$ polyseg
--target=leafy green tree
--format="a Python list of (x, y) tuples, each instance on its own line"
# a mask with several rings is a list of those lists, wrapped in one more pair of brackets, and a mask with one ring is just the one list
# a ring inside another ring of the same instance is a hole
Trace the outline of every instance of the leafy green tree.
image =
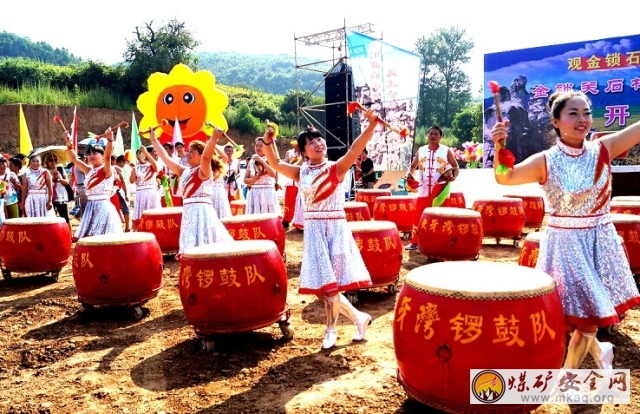
[(247, 103), (242, 102), (235, 110), (234, 123), (229, 125), (231, 127), (236, 128), (240, 130), (245, 133), (257, 135), (261, 133), (263, 128), (261, 122), (254, 116), (252, 114)]
[(25, 38), (3, 31), (0, 34), (0, 58), (15, 58), (19, 57), (31, 59), (46, 63), (64, 66), (75, 63), (79, 63), (82, 61), (71, 54), (66, 48), (59, 49), (55, 49), (47, 43), (43, 42), (32, 42), (29, 38)]
[(451, 126), (453, 115), (470, 104), (471, 99), (469, 79), (460, 66), (470, 61), (470, 53), (474, 46), (473, 41), (465, 39), (466, 31), (456, 27), (440, 28), (427, 38), (423, 36), (415, 44), (416, 50), (422, 57), (420, 96), (420, 106), (418, 112), (418, 124), (425, 126), (432, 123), (436, 123), (442, 126)]
[(197, 60), (192, 52), (200, 44), (183, 22), (174, 19), (161, 26), (156, 28), (153, 21), (146, 23), (141, 27), (137, 25), (134, 32), (135, 38), (127, 41), (127, 48), (123, 55), (124, 59), (129, 65), (125, 75), (125, 80), (130, 94), (136, 97), (146, 90), (146, 82), (149, 76), (155, 72), (169, 73), (176, 64), (182, 63), (192, 67), (197, 66)]

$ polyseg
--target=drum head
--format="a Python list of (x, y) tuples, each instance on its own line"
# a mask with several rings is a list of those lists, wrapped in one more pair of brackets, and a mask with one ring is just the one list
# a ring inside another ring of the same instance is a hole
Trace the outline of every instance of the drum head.
[(488, 204), (495, 203), (511, 203), (509, 204), (517, 203), (518, 201), (522, 202), (522, 199), (507, 197), (495, 197), (497, 198), (485, 199), (477, 199), (473, 202), (475, 203), (490, 203)]
[(147, 215), (151, 216), (160, 215), (181, 215), (183, 211), (183, 207), (182, 206), (178, 206), (176, 207), (171, 207), (157, 208), (144, 210), (142, 214), (143, 216)]
[(614, 213), (610, 213), (611, 219), (614, 224), (619, 223), (632, 224), (636, 223), (640, 223), (640, 215), (630, 214)]
[(390, 221), (378, 221), (375, 220), (371, 221), (355, 221), (347, 222), (347, 226), (350, 228), (352, 232), (373, 232), (383, 230), (393, 230), (397, 231), (397, 227), (395, 223)]
[(376, 201), (392, 201), (390, 202), (399, 201), (412, 201), (417, 200), (417, 195), (387, 195), (383, 196), (376, 197)]
[(539, 244), (541, 240), (545, 235), (545, 231), (540, 231), (536, 232), (532, 232), (528, 234), (527, 235), (525, 239), (528, 242)]
[(547, 274), (539, 270), (514, 264), (491, 262), (453, 261), (429, 264), (413, 269), (407, 275), (405, 283), (419, 291), (427, 292), (442, 296), (466, 299), (517, 299), (544, 295), (556, 289), (555, 281)]
[(611, 207), (633, 208), (640, 209), (640, 199), (638, 200), (613, 200), (609, 203)]
[(244, 200), (234, 200), (230, 201), (230, 204), (233, 205), (246, 205), (247, 201), (243, 199)]
[(344, 203), (344, 208), (350, 207), (351, 208), (367, 208), (368, 210), (368, 205), (366, 202), (356, 201), (348, 201)]
[(426, 214), (434, 216), (443, 217), (471, 218), (476, 218), (481, 219), (481, 213), (476, 211), (452, 207), (428, 207), (423, 210), (423, 214)]
[(119, 233), (84, 237), (78, 240), (77, 245), (82, 246), (102, 246), (115, 245), (138, 244), (153, 241), (156, 239), (154, 234), (145, 232), (128, 232), (126, 233)]
[(202, 260), (220, 258), (231, 258), (258, 254), (262, 254), (273, 251), (278, 252), (277, 244), (270, 240), (238, 240), (233, 242), (225, 242), (209, 244), (186, 249), (183, 255), (184, 259)]
[(233, 216), (229, 216), (221, 219), (221, 223), (242, 223), (263, 222), (273, 220), (279, 220), (278, 214), (273, 213), (261, 213), (257, 214), (241, 214)]
[(616, 196), (611, 199), (612, 204), (614, 202), (630, 202), (628, 201), (636, 202), (640, 202), (640, 196)]
[(17, 218), (6, 219), (3, 223), (7, 225), (36, 225), (55, 224), (66, 223), (66, 219), (59, 217), (23, 217)]

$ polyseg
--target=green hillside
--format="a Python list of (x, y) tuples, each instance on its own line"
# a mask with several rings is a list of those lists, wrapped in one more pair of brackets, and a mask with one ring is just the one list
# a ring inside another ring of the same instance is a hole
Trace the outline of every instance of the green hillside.
[(32, 42), (30, 39), (21, 37), (3, 30), (0, 34), (0, 59), (5, 58), (24, 58), (36, 60), (44, 63), (48, 63), (56, 65), (64, 66), (75, 63), (79, 63), (81, 60), (72, 55), (66, 48), (59, 49), (55, 49), (45, 42)]

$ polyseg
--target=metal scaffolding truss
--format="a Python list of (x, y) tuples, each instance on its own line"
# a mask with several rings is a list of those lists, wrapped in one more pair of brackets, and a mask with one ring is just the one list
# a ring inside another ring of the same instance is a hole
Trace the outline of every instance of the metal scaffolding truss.
[[(319, 119), (319, 115), (326, 115), (326, 107), (338, 105), (343, 106), (346, 114), (348, 101), (334, 102), (329, 104), (313, 105), (311, 99), (325, 83), (328, 76), (335, 73), (342, 73), (336, 69), (343, 67), (348, 69), (348, 56), (346, 44), (346, 31), (349, 30), (365, 34), (374, 32), (372, 23), (370, 23), (347, 27), (345, 22), (344, 26), (337, 29), (304, 36), (296, 37), (294, 32), (294, 40), (296, 79), (297, 127), (300, 131), (303, 126), (300, 121), (305, 120), (304, 126), (310, 125), (324, 132), (327, 137), (332, 137), (339, 145), (328, 148), (346, 148), (349, 143), (343, 141), (326, 128), (326, 124)], [(330, 50), (330, 55), (327, 59), (301, 64), (298, 55), (298, 43), (302, 46), (324, 47)], [(322, 80), (317, 83), (313, 90), (301, 97), (300, 82), (300, 70), (312, 71), (324, 74)], [(348, 71), (344, 70), (345, 97), (349, 97), (348, 90), (349, 85), (348, 78)], [(347, 136), (352, 132), (349, 129)]]

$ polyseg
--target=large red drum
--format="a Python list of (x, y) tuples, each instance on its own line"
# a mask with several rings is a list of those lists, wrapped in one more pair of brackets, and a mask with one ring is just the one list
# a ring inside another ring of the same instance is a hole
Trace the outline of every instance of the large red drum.
[(545, 232), (543, 231), (541, 232), (534, 232), (530, 233), (526, 236), (520, 251), (518, 262), (519, 265), (534, 268), (536, 267), (539, 251), (541, 238), (544, 236)]
[(348, 201), (344, 203), (344, 208), (346, 216), (346, 221), (370, 221), (371, 219), (368, 204), (364, 202), (356, 201)]
[(285, 253), (285, 232), (280, 219), (277, 214), (269, 213), (262, 213), (258, 214), (246, 214), (231, 216), (220, 219), (234, 240), (270, 240), (274, 242), (283, 258)]
[[(290, 310), (286, 302), (288, 282), (285, 266), (277, 247), (274, 242), (267, 240), (242, 240), (232, 243), (218, 243), (200, 246), (185, 250), (181, 263), (179, 281), (180, 298), (187, 318), (199, 336), (220, 333), (250, 331), (279, 322), (284, 336), (291, 337), (293, 332), (288, 325)], [(202, 342), (205, 349), (210, 351), (210, 343)]]
[(518, 198), (522, 199), (525, 218), (525, 227), (535, 229), (539, 229), (542, 227), (545, 215), (545, 204), (543, 196), (519, 195), (510, 195), (512, 194), (503, 196), (509, 198)]
[(29, 217), (27, 218), (15, 218), (5, 220), (0, 229), (0, 254), (2, 262), (2, 272), (5, 279), (11, 279), (11, 272), (47, 272), (57, 281), (60, 270), (67, 264), (71, 251), (71, 234), (69, 226), (63, 218), (55, 217)]
[(286, 185), (284, 193), (284, 206), (282, 222), (291, 223), (293, 220), (296, 204), (296, 200), (298, 192), (298, 187), (294, 185)]
[[(566, 328), (562, 305), (554, 280), (544, 272), (512, 264), (489, 262), (459, 262), (434, 263), (416, 268), (408, 273), (396, 303), (393, 327), (393, 338), (398, 367), (397, 378), (409, 396), (427, 405), (449, 412), (525, 412), (539, 405), (492, 405), (489, 410), (486, 404), (471, 404), (471, 369), (560, 369), (565, 352)], [(502, 393), (508, 384), (494, 384), (491, 392)]]
[[(154, 235), (146, 232), (134, 232), (130, 233), (100, 235), (81, 238), (77, 243), (74, 251), (72, 271), (78, 294), (79, 301), (84, 305), (110, 305), (137, 306), (155, 297), (163, 285), (163, 264), (162, 253)], [(142, 313), (133, 312), (137, 317), (141, 317)]]
[(441, 260), (471, 260), (477, 258), (482, 245), (483, 235), (483, 221), (480, 213), (470, 210), (451, 207), (428, 207), (423, 210), (418, 227), (418, 247), (422, 254), (430, 258)]
[(173, 254), (179, 251), (180, 230), (182, 217), (183, 207), (166, 207), (164, 208), (159, 208), (144, 210), (142, 214), (139, 226), (139, 231), (153, 233), (157, 241), (163, 254)]
[(396, 195), (392, 196), (381, 196), (377, 197), (374, 203), (374, 209), (373, 216), (374, 220), (383, 220), (390, 221), (396, 224), (398, 231), (408, 233), (410, 233), (417, 220), (417, 197), (412, 195), (402, 196), (404, 195)]
[(245, 214), (246, 206), (246, 200), (242, 199), (240, 200), (234, 200), (230, 202), (230, 207), (232, 215), (238, 215)]
[(448, 204), (449, 207), (464, 208), (466, 208), (466, 201), (463, 193), (461, 192), (450, 192)]
[(626, 248), (629, 260), (630, 269), (633, 274), (640, 274), (640, 216), (629, 214), (611, 213), (611, 219), (619, 236), (621, 236), (624, 240), (624, 244)]
[(358, 189), (355, 197), (355, 201), (359, 201), (367, 203), (369, 210), (370, 216), (373, 217), (374, 213), (374, 206), (376, 198), (380, 196), (392, 196), (391, 190), (387, 189)]
[(498, 243), (502, 237), (515, 240), (521, 240), (525, 222), (525, 217), (523, 204), (523, 200), (518, 198), (499, 197), (494, 199), (478, 199), (474, 201), (472, 209), (480, 213), (482, 217), (483, 225), (484, 237), (495, 237)]
[(398, 230), (395, 224), (390, 221), (375, 221), (354, 221), (348, 223), (361, 254), (372, 281), (372, 287), (387, 286), (391, 292), (396, 293), (395, 286), (398, 280), (403, 256), (403, 248)]
[(640, 200), (636, 201), (630, 200), (612, 200), (610, 203), (610, 212), (613, 213), (640, 215)]

